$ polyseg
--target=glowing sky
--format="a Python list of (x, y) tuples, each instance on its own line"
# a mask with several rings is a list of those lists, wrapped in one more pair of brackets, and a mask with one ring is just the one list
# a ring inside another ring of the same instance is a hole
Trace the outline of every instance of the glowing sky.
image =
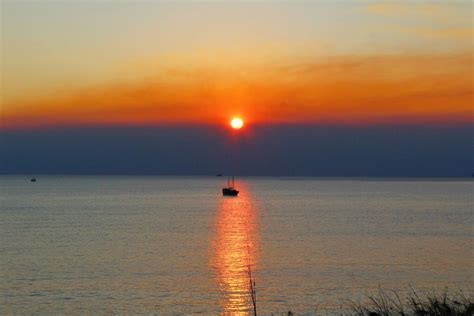
[(5, 128), (59, 125), (88, 125), (195, 124), (227, 124), (231, 116), (242, 116), (246, 122), (269, 123), (353, 124), (392, 123), (445, 123), (472, 122), (473, 80), (473, 14), (472, 1), (429, 1), (359, 1), (241, 2), (219, 1), (206, 2), (184, 1), (165, 2), (151, 1), (65, 1), (57, 2), (35, 1), (1, 1), (1, 126)]

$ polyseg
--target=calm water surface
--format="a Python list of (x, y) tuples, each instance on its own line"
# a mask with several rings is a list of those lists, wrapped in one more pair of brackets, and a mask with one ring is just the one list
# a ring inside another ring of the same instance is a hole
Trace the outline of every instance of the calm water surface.
[(379, 287), (404, 291), (409, 287), (439, 289), (446, 286), (473, 291), (473, 185), (472, 181), (402, 180), (244, 178), (235, 183), (242, 193), (236, 198), (222, 198), (220, 190), (226, 179), (219, 178), (84, 176), (41, 176), (35, 184), (22, 176), (1, 176), (0, 181), (0, 314), (59, 313), (165, 313), (245, 314), (252, 308), (249, 293), (249, 266), (256, 283), (258, 306), (260, 313), (277, 313), (292, 310), (298, 313), (337, 309), (349, 299), (357, 299)]

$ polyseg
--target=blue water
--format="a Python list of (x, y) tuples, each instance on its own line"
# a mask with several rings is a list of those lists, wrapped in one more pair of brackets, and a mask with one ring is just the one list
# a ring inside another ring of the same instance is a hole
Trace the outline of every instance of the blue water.
[(220, 190), (226, 179), (216, 177), (38, 176), (38, 182), (32, 184), (27, 176), (0, 176), (0, 314), (158, 313), (214, 313), (244, 314), (251, 310), (249, 291), (249, 268), (256, 286), (258, 310), (263, 314), (285, 312), (290, 309), (298, 313), (345, 308), (348, 299), (358, 299), (380, 287), (405, 292), (408, 288), (435, 289), (449, 288), (473, 291), (473, 182), (468, 179), (394, 179), (240, 178), (235, 185), (241, 192), (237, 198), (222, 198)]

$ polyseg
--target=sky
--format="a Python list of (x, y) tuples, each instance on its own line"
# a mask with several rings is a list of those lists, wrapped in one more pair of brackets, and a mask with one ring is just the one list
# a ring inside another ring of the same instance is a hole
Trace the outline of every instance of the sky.
[[(327, 174), (326, 169), (335, 173), (364, 174), (352, 156), (359, 157), (357, 146), (363, 138), (362, 153), (393, 153), (384, 143), (407, 144), (406, 150), (427, 147), (438, 156), (433, 168), (417, 173), (411, 166), (427, 162), (429, 150), (422, 155), (409, 154), (410, 160), (392, 161), (393, 169), (384, 163), (378, 174), (405, 175), (416, 174), (469, 175), (472, 171), (473, 81), (473, 3), (469, 1), (229, 1), (74, 1), (31, 1), (1, 0), (1, 75), (0, 114), (1, 150), (11, 158), (3, 158), (0, 172), (52, 171), (53, 165), (35, 163), (39, 145), (52, 146), (56, 155), (67, 142), (62, 136), (70, 134), (77, 144), (99, 138), (104, 142), (92, 141), (96, 146), (107, 147), (116, 138), (127, 139), (130, 148), (148, 138), (148, 146), (167, 148), (170, 142), (200, 142), (195, 136), (216, 133), (224, 138), (203, 144), (196, 152), (226, 151), (225, 144), (234, 142), (236, 135), (225, 128), (233, 116), (242, 117), (246, 124), (240, 137), (248, 141), (240, 172), (248, 174)], [(259, 157), (280, 157), (294, 142), (308, 146), (296, 146), (295, 153), (303, 157), (332, 152), (334, 164), (318, 160), (322, 167), (316, 169), (308, 162), (297, 170), (282, 163), (265, 173), (256, 168)], [(176, 164), (165, 168), (150, 168), (152, 173), (171, 173), (186, 169), (188, 173), (205, 173), (224, 168), (206, 168), (207, 164), (219, 165), (219, 155), (202, 156), (191, 170), (188, 162), (179, 160), (179, 149), (170, 148)], [(346, 131), (352, 155), (344, 154), (343, 146), (324, 147), (326, 151), (317, 150), (318, 145), (339, 141)], [(87, 169), (69, 158), (61, 172), (100, 172), (100, 167)], [(146, 173), (148, 169), (117, 166), (108, 171)], [(108, 157), (97, 155), (97, 161), (115, 159), (129, 149), (121, 148)], [(458, 167), (442, 171), (437, 167), (452, 165), (452, 159), (465, 158)], [(169, 140), (160, 136), (147, 138), (150, 132), (169, 134)], [(155, 150), (142, 148), (142, 155), (155, 155)], [(369, 161), (380, 162), (388, 157), (376, 155)], [(275, 137), (282, 142), (276, 147), (268, 137)], [(29, 155), (31, 159), (19, 162), (20, 155)], [(263, 146), (267, 149), (266, 155), (255, 150)], [(130, 164), (137, 164), (140, 159), (131, 156)], [(424, 137), (410, 135), (409, 131), (417, 131)], [(380, 137), (369, 137), (375, 131), (380, 131)], [(454, 156), (438, 154), (450, 150)], [(93, 153), (101, 148), (88, 147)], [(93, 155), (87, 158), (95, 165)], [(377, 174), (368, 168), (366, 174)]]

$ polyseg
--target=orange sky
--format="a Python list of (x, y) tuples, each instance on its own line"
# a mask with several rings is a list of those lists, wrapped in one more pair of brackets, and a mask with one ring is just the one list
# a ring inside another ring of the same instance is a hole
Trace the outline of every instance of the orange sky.
[(272, 65), (262, 69), (252, 69), (243, 74), (223, 69), (194, 69), (169, 66), (161, 73), (143, 82), (105, 85), (57, 94), (27, 101), (3, 112), (3, 123), (5, 127), (26, 126), (92, 124), (146, 124), (177, 123), (218, 124), (237, 114), (250, 122), (265, 123), (304, 123), (355, 124), (386, 122), (471, 122), (473, 108), (472, 55), (457, 55), (381, 56), (337, 58), (293, 64)]
[[(76, 22), (62, 21), (65, 26), (63, 33), (45, 27), (46, 19), (56, 7), (5, 6), (2, 12), (18, 13), (16, 18), (4, 21), (2, 33), (2, 101), (1, 128), (15, 128), (66, 125), (225, 124), (233, 116), (241, 116), (249, 123), (372, 124), (387, 123), (448, 123), (473, 122), (473, 72), (472, 27), (465, 15), (458, 14), (463, 7), (432, 5), (422, 6), (401, 2), (395, 5), (377, 4), (360, 6), (296, 7), (284, 7), (278, 12), (268, 13), (265, 6), (220, 8), (196, 6), (201, 16), (207, 14), (209, 22), (192, 22), (193, 16), (179, 16), (185, 8), (165, 8), (183, 24), (170, 25), (150, 42), (147, 34), (142, 43), (135, 39), (145, 32), (122, 32), (105, 24), (120, 21), (109, 7), (103, 11), (94, 3), (94, 14), (103, 14), (104, 24), (97, 25), (97, 36), (81, 28), (89, 17), (69, 5), (58, 8), (67, 11)], [(247, 30), (243, 17), (251, 11), (268, 23)], [(19, 20), (33, 13), (37, 14), (28, 23), (42, 23), (43, 29), (21, 29)], [(129, 4), (128, 8), (112, 7), (141, 21), (148, 16)], [(334, 14), (334, 19), (312, 22), (318, 14)], [(283, 34), (281, 13), (287, 14), (288, 34)], [(209, 28), (216, 19), (226, 31), (221, 34), (217, 28)], [(225, 24), (226, 16), (235, 21), (231, 27)], [(298, 20), (307, 20), (306, 24), (297, 25)], [(187, 22), (191, 28), (182, 31)], [(76, 46), (70, 52), (67, 45)], [(120, 42), (121, 49), (113, 49)], [(37, 35), (44, 37), (38, 42)], [(193, 36), (193, 27), (198, 28)]]

